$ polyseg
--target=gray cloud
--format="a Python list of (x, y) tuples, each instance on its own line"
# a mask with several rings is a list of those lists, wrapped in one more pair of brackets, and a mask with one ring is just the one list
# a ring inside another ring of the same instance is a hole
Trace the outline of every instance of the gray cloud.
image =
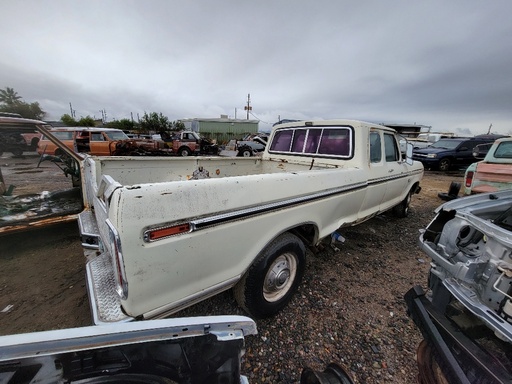
[(53, 120), (68, 112), (70, 101), (78, 116), (100, 116), (99, 109), (106, 109), (108, 118), (125, 118), (148, 111), (161, 112), (173, 119), (192, 117), (218, 117), (221, 113), (244, 118), (247, 93), (251, 94), (253, 117), (261, 118), (260, 129), (266, 129), (279, 118), (355, 118), (368, 120), (431, 125), (436, 130), (463, 130), (475, 134), (484, 133), (493, 122), (493, 130), (505, 133), (511, 131), (512, 111), (510, 107), (512, 80), (508, 74), (512, 63), (512, 25), (508, 20), (512, 5), (508, 0), (499, 0), (484, 4), (475, 0), (416, 2), (401, 0), (391, 2), (371, 1), (362, 2), (302, 1), (259, 2), (209, 1), (180, 2), (172, 1), (46, 1), (28, 0), (3, 4), (0, 22), (4, 37), (0, 42), (0, 88), (13, 87), (27, 102), (38, 101)]

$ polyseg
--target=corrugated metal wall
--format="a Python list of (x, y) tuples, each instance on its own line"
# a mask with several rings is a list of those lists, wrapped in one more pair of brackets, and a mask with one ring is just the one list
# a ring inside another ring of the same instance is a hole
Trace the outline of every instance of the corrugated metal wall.
[(224, 144), (233, 139), (240, 139), (249, 134), (256, 134), (258, 131), (258, 121), (253, 120), (243, 121), (239, 120), (227, 121), (198, 120), (199, 126), (198, 132), (203, 136), (213, 140), (216, 140), (218, 144)]

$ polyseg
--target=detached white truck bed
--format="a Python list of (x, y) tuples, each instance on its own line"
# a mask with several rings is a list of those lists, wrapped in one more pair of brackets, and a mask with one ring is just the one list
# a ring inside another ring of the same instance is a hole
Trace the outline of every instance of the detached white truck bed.
[(255, 318), (273, 315), (287, 304), (300, 283), (305, 267), (305, 245), (315, 245), (341, 227), (355, 225), (392, 208), (400, 216), (406, 216), (412, 194), (418, 192), (423, 170), (421, 163), (403, 160), (399, 148), (399, 138), (392, 129), (374, 124), (347, 120), (290, 122), (274, 127), (262, 158), (231, 158), (213, 157), (191, 158), (87, 157), (81, 165), (85, 208), (79, 220), (85, 250), (88, 257), (87, 270), (88, 289), (94, 320), (96, 324), (163, 317), (232, 287), (238, 303)]

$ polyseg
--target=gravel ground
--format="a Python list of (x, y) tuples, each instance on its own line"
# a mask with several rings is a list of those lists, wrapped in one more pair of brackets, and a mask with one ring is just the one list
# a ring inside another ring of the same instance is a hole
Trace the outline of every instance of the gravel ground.
[[(461, 173), (449, 175), (426, 171), (420, 194), (413, 197), (409, 218), (397, 219), (390, 215), (382, 215), (357, 226), (340, 231), (346, 240), (337, 252), (327, 245), (315, 251), (309, 250), (307, 256), (307, 266), (303, 282), (289, 305), (275, 317), (257, 321), (258, 335), (246, 337), (246, 352), (242, 362), (242, 373), (249, 377), (250, 383), (298, 383), (302, 369), (307, 366), (322, 372), (331, 361), (342, 365), (350, 374), (355, 383), (415, 383), (417, 374), (415, 353), (422, 336), (407, 315), (403, 295), (414, 285), (426, 286), (429, 261), (416, 245), (420, 230), (433, 218), (433, 210), (443, 202), (436, 194), (448, 191), (451, 180), (462, 181)], [(12, 304), (12, 310), (0, 313), (0, 335), (90, 325), (91, 323), (85, 286), (84, 260), (79, 241), (76, 226), (67, 224), (26, 234), (0, 237), (0, 310)], [(246, 315), (236, 304), (231, 292), (226, 292), (175, 314), (181, 316), (233, 314)], [(7, 183), (16, 183), (15, 177), (28, 178), (22, 171), (33, 172), (30, 162), (38, 160), (26, 158), (3, 168)], [(2, 158), (4, 164), (11, 160)], [(46, 183), (49, 177), (41, 177)]]

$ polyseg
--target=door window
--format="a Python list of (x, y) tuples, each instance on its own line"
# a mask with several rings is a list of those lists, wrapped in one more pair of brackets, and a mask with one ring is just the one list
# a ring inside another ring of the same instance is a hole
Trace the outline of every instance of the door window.
[(386, 162), (392, 162), (399, 161), (399, 152), (397, 143), (395, 139), (394, 135), (388, 134), (384, 134), (385, 154), (386, 158)]
[(92, 133), (91, 136), (91, 141), (105, 141), (104, 137), (103, 137), (102, 133)]
[(380, 162), (382, 158), (382, 154), (381, 139), (379, 132), (371, 132), (370, 135), (370, 155), (371, 163), (376, 163)]

